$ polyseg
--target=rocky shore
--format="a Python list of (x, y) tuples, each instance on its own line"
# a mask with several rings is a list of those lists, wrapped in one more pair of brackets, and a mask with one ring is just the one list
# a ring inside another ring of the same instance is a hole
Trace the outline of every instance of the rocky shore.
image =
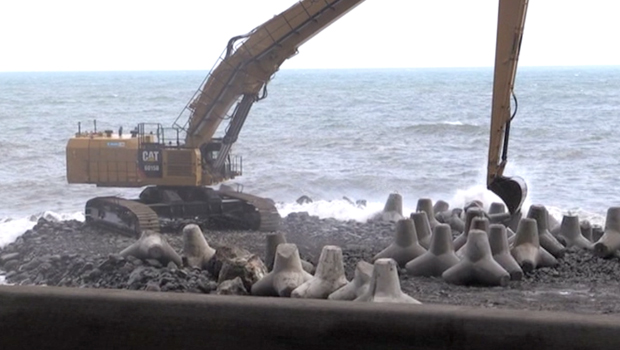
[[(136, 240), (74, 221), (56, 222), (42, 218), (33, 229), (28, 231), (14, 242), (0, 250), (0, 270), (4, 271), (6, 282), (11, 284), (61, 286), (84, 288), (104, 288), (175, 292), (234, 294), (244, 294), (232, 286), (218, 287), (217, 279), (206, 269), (183, 267), (171, 263), (164, 267), (158, 260), (141, 260), (131, 256), (123, 257), (118, 254)], [(403, 269), (400, 275), (402, 291), (424, 303), (465, 305), (482, 307), (564, 311), (595, 314), (620, 314), (620, 262), (618, 258), (602, 259), (585, 250), (570, 248), (555, 268), (539, 268), (528, 274), (520, 281), (511, 281), (506, 287), (471, 287), (451, 285), (440, 278), (409, 277)], [(389, 221), (347, 222), (310, 216), (306, 213), (292, 213), (283, 219), (281, 230), (289, 243), (296, 243), (302, 258), (316, 264), (324, 244), (336, 245), (342, 247), (347, 278), (351, 280), (356, 264), (361, 260), (371, 262), (373, 257), (393, 241), (396, 223)], [(213, 248), (234, 246), (245, 249), (265, 260), (265, 233), (249, 231), (216, 231), (204, 230), (205, 237)], [(182, 235), (178, 232), (163, 234), (169, 243), (180, 255), (183, 246)]]

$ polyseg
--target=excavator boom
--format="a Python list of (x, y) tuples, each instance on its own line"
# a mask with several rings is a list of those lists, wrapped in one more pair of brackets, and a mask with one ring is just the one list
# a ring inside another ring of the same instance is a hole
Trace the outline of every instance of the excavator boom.
[[(225, 55), (219, 64), (212, 71), (200, 90), (186, 108), (190, 110), (189, 120), (184, 124), (187, 147), (198, 147), (212, 138), (222, 120), (226, 118), (228, 111), (237, 103), (233, 113), (227, 141), (234, 142), (252, 103), (258, 99), (258, 95), (284, 61), (297, 53), (298, 47), (364, 1), (362, 0), (304, 0), (296, 3), (288, 9), (259, 26), (248, 34), (235, 37), (229, 41)], [(235, 119), (237, 125), (233, 127)]]
[(515, 177), (510, 178), (502, 176), (506, 163), (511, 120), (514, 116), (511, 112), (511, 101), (515, 79), (519, 54), (523, 33), (528, 3), (528, 0), (500, 0), (499, 4), (494, 75), (489, 150), (488, 158), (487, 187), (502, 199), (510, 212), (514, 214), (519, 211), (527, 194), (527, 188), (525, 183), (521, 178)]

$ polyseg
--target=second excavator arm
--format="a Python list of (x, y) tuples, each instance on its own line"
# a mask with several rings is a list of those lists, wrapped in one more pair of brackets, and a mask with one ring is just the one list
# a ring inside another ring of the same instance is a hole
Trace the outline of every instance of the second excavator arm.
[(362, 2), (364, 0), (302, 0), (245, 35), (234, 37), (228, 43), (225, 55), (211, 72), (200, 89), (186, 108), (191, 112), (188, 121), (181, 127), (186, 133), (186, 146), (196, 148), (211, 140), (222, 120), (228, 118), (227, 113), (233, 110), (218, 158), (212, 168), (218, 170), (223, 163), (232, 145), (235, 141), (253, 103), (259, 99), (259, 95), (265, 88), (271, 77), (285, 60), (296, 54), (298, 47)]
[(520, 49), (528, 4), (528, 0), (500, 0), (499, 4), (493, 89), (489, 148), (487, 174), (487, 187), (502, 199), (510, 212), (514, 214), (519, 211), (527, 194), (527, 188), (525, 183), (521, 178), (515, 177), (510, 178), (502, 176), (506, 165), (510, 126), (514, 113), (511, 113), (511, 99), (514, 95), (513, 91)]

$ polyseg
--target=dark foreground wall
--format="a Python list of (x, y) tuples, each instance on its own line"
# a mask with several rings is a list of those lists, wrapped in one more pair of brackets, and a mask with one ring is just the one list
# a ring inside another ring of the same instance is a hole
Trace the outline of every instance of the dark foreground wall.
[(368, 348), (377, 349), (553, 349), (620, 349), (620, 318), (553, 313), (479, 309), (447, 306), (415, 305), (385, 305), (365, 303), (269, 298), (212, 296), (208, 295), (46, 287), (0, 286), (0, 349), (243, 349), (319, 349), (323, 348), (354, 349)]

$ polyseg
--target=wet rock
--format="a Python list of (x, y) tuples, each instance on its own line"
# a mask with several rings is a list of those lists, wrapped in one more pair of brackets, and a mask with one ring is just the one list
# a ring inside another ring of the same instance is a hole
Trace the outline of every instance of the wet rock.
[(218, 276), (218, 282), (220, 285), (225, 281), (238, 279), (242, 282), (245, 291), (250, 290), (252, 285), (264, 277), (268, 272), (266, 267), (258, 256), (253, 254), (246, 255), (224, 260)]
[(11, 253), (0, 255), (0, 266), (11, 260), (15, 260), (19, 258), (20, 257), (20, 253), (18, 252), (13, 252), (15, 253)]
[(19, 270), (22, 271), (28, 271), (32, 270), (36, 268), (40, 265), (42, 261), (38, 258), (35, 258), (20, 266)]
[(3, 265), (3, 269), (8, 272), (15, 271), (18, 269), (19, 265), (19, 261), (17, 260), (9, 260)]
[(226, 262), (228, 262), (238, 258), (242, 258), (254, 255), (247, 250), (236, 246), (231, 246), (225, 245), (217, 248), (213, 257), (208, 261), (206, 265), (206, 269), (210, 275), (217, 278), (219, 275), (223, 265)]
[(311, 198), (305, 195), (301, 195), (296, 201), (297, 203), (301, 205), (306, 204), (312, 203), (314, 201)]

